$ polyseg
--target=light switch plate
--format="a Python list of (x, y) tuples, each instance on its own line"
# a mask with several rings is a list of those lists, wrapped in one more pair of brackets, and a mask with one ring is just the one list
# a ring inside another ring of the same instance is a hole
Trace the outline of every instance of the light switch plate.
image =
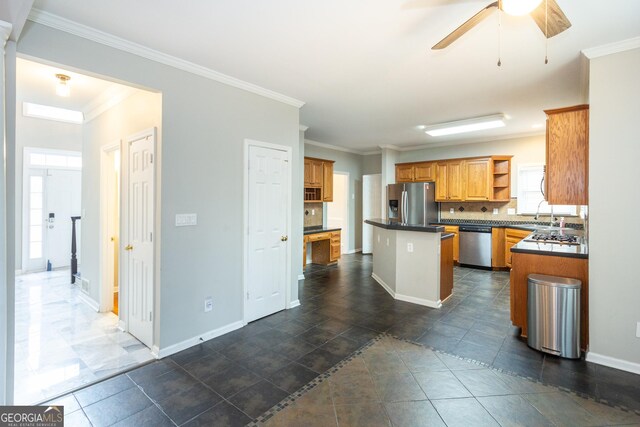
[(212, 297), (206, 297), (204, 303), (204, 311), (207, 312), (211, 312), (213, 307), (213, 302)]
[(407, 251), (410, 253), (412, 253), (414, 249), (413, 243), (407, 243)]
[(637, 322), (636, 337), (639, 338), (640, 338), (640, 322)]
[(175, 222), (175, 226), (177, 227), (182, 226), (193, 226), (197, 225), (197, 214), (176, 214)]
[(499, 213), (499, 209), (497, 208), (493, 208), (493, 215), (498, 215)]
[(507, 210), (507, 214), (510, 215), (516, 215), (516, 209), (514, 208), (508, 208)]
[(450, 208), (449, 212), (450, 214), (454, 214), (454, 208)]

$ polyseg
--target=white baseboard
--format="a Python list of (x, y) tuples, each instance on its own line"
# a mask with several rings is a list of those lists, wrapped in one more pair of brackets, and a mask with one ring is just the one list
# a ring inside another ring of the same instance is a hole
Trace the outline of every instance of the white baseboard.
[(433, 308), (441, 308), (442, 304), (440, 300), (436, 301), (420, 298), (399, 294), (396, 293), (395, 299), (416, 304)]
[(97, 312), (99, 312), (99, 304), (88, 295), (86, 294), (81, 290), (78, 294), (79, 298), (92, 309)]
[(156, 346), (153, 346), (152, 353), (155, 357), (161, 359), (186, 349), (193, 346), (207, 341), (230, 332), (241, 328), (245, 325), (243, 321), (238, 321), (190, 338), (176, 344), (171, 345), (161, 349)]
[(124, 320), (120, 319), (118, 321), (118, 327), (117, 325), (118, 330), (123, 331), (123, 332), (126, 331), (126, 322)]
[(305, 278), (304, 274), (300, 274), (299, 276), (298, 274), (298, 280), (304, 280)]
[(349, 254), (352, 254), (360, 252), (362, 252), (362, 248), (357, 248), (355, 249), (349, 250), (345, 253)]
[(587, 352), (586, 356), (586, 360), (590, 362), (633, 373), (640, 374), (640, 363), (635, 363), (620, 359), (591, 352)]
[(294, 308), (300, 306), (300, 302), (299, 300), (295, 300), (291, 302), (290, 303), (288, 309)]
[(410, 296), (399, 294), (394, 291), (378, 276), (374, 273), (370, 276), (387, 291), (394, 299), (434, 308), (440, 308), (442, 305), (440, 300), (436, 301), (429, 300)]
[(378, 276), (374, 273), (372, 273), (371, 277), (379, 284), (382, 286), (385, 291), (387, 291), (395, 300), (395, 291), (394, 291)]

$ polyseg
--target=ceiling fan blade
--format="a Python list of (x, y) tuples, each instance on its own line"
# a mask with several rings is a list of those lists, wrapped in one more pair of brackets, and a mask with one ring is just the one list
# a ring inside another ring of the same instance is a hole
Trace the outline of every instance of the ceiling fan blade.
[[(547, 35), (548, 39), (562, 32), (571, 27), (571, 23), (565, 15), (555, 0), (543, 0), (541, 4), (533, 11), (529, 13), (543, 33)], [(545, 20), (546, 2), (548, 2), (548, 18), (545, 26)]]
[(496, 9), (498, 8), (499, 2), (497, 1), (487, 6), (461, 25), (448, 35), (431, 48), (433, 50), (437, 50), (445, 48), (455, 41), (479, 23), (488, 16)]

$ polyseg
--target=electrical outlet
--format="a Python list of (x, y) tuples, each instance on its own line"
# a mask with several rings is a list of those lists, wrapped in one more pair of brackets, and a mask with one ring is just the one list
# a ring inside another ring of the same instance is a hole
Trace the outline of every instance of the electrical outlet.
[(211, 312), (213, 308), (213, 302), (212, 297), (206, 297), (204, 301), (204, 312)]
[(389, 246), (389, 238), (387, 238), (386, 241), (386, 246)]
[(508, 208), (507, 210), (507, 214), (510, 215), (516, 215), (516, 209), (514, 208)]
[(313, 209), (312, 208), (311, 213), (312, 216), (315, 215), (315, 209)]
[(497, 208), (493, 208), (493, 215), (498, 215), (499, 213), (499, 209)]
[(450, 214), (454, 214), (454, 208), (450, 208), (449, 211)]
[(407, 251), (410, 253), (412, 253), (414, 249), (413, 244), (414, 243), (407, 243)]
[(378, 233), (377, 238), (377, 242), (380, 243), (380, 236)]
[(637, 338), (640, 338), (640, 322), (637, 322), (636, 335)]
[(197, 214), (176, 214), (175, 219), (175, 225), (176, 227), (181, 226), (193, 226), (197, 225)]

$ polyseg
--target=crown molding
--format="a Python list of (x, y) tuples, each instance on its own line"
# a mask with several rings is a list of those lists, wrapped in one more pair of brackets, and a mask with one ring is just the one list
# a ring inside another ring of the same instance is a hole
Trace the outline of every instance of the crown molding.
[(115, 91), (111, 90), (107, 90), (101, 94), (83, 108), (84, 116), (84, 123), (87, 123), (94, 119), (109, 109), (117, 105), (135, 93), (136, 89), (124, 86)]
[(12, 24), (7, 22), (3, 21), (0, 20), (0, 42), (1, 46), (0, 47), (4, 48), (6, 42), (10, 36), (13, 28)]
[(304, 102), (296, 99), (210, 69), (193, 63), (155, 50), (113, 35), (41, 10), (33, 7), (27, 20), (62, 31), (123, 51), (210, 79), (237, 88), (271, 99), (299, 108), (303, 106)]
[(638, 48), (640, 48), (640, 37), (635, 37), (633, 38), (627, 39), (595, 47), (582, 50), (583, 55), (589, 59), (593, 59), (604, 56), (608, 55), (622, 52)]
[(299, 130), (302, 132), (306, 132), (309, 128), (310, 127), (300, 124), (299, 126)]
[(315, 141), (307, 139), (305, 139), (305, 144), (309, 144), (310, 145), (332, 150), (344, 152), (361, 155), (364, 155), (364, 152), (360, 150), (357, 150), (330, 144), (322, 143)]

